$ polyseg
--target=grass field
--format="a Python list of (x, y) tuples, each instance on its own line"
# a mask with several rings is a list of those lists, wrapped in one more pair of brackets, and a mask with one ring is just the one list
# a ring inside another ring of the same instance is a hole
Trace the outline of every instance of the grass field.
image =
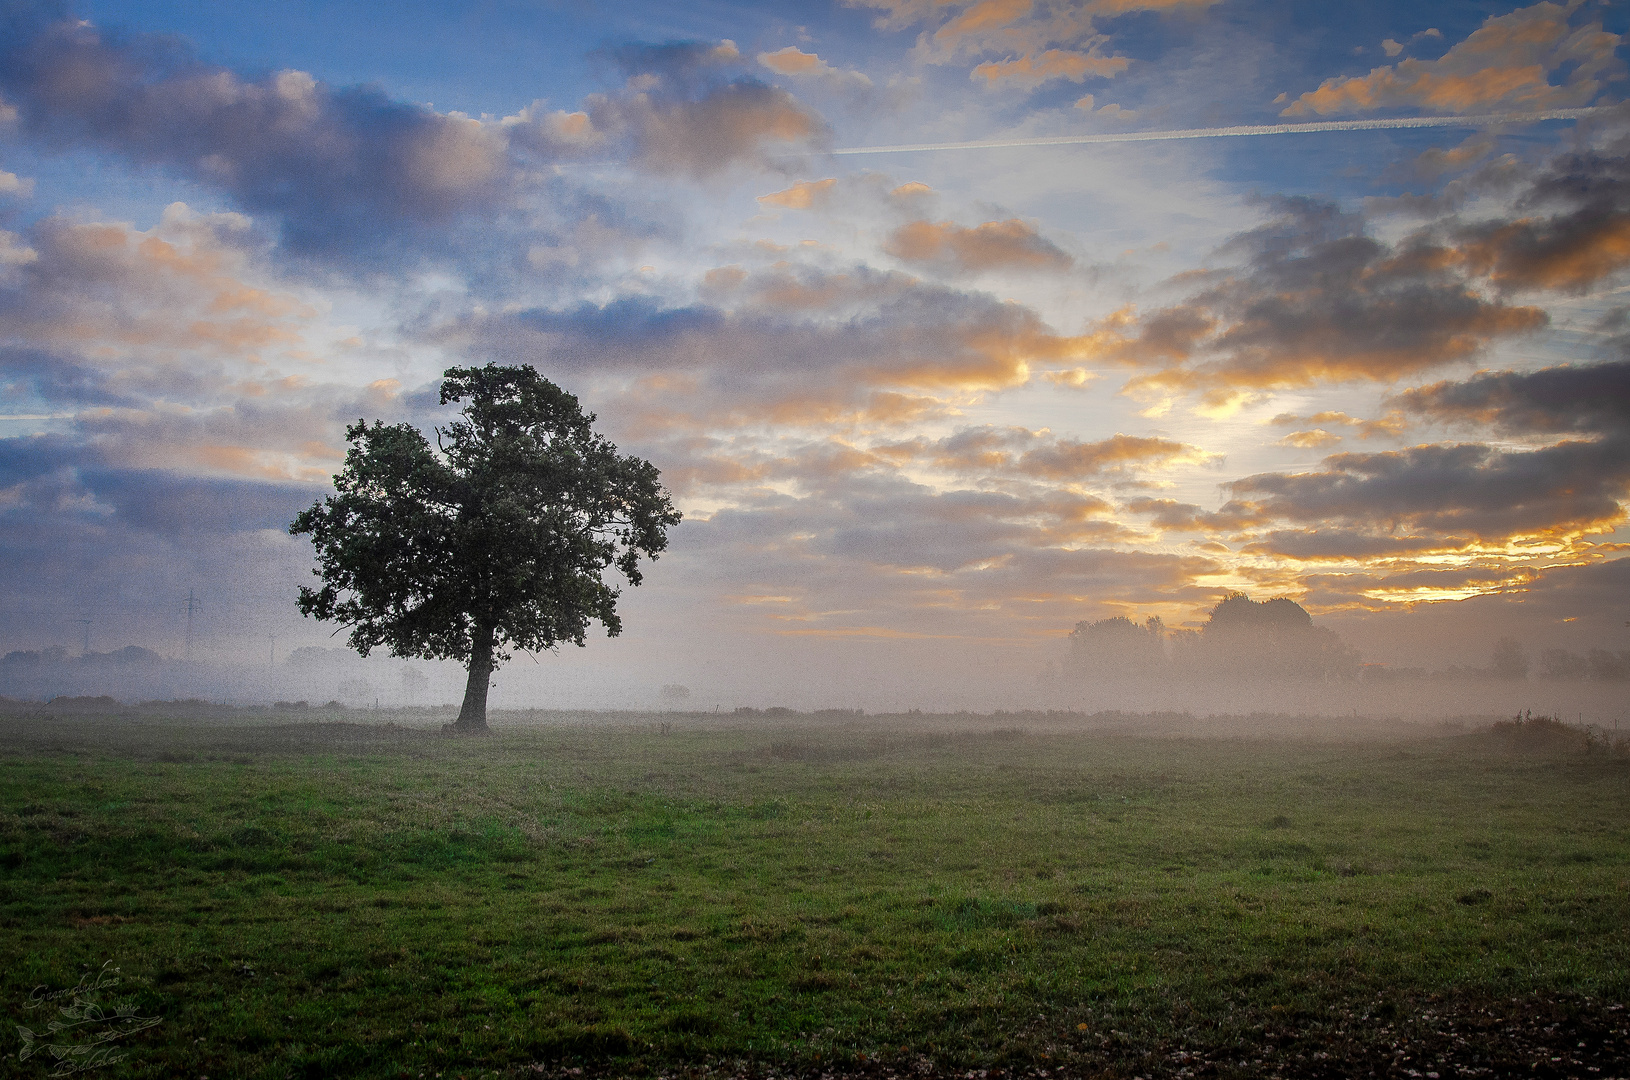
[(1212, 1076), (1630, 1076), (1630, 760), (1601, 741), (1531, 725), (1501, 733), (1301, 724), (1299, 738), (1204, 737), (1205, 723), (1154, 738), (1040, 718), (658, 717), (501, 726), (492, 739), (462, 741), (408, 725), (8, 716), (0, 726), (0, 1003), (37, 1041), (8, 1032), (3, 1071), (44, 1076), (57, 1067), (44, 1029), (69, 987), (123, 1032), (105, 1075), (230, 1078), (661, 1074), (677, 1071)]

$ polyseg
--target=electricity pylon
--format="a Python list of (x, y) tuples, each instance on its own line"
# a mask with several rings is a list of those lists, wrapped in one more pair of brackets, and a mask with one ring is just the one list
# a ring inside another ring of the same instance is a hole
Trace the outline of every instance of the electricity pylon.
[(187, 619), (185, 645), (185, 661), (190, 662), (192, 657), (193, 621), (194, 614), (201, 605), (194, 595), (193, 590), (189, 589), (189, 593), (186, 603), (186, 613)]

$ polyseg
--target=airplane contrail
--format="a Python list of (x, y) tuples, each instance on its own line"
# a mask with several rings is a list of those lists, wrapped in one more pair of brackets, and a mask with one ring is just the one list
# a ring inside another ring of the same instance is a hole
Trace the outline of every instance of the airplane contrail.
[(1124, 132), (956, 142), (847, 147), (828, 151), (834, 155), (852, 155), (995, 148), (1006, 148), (1117, 143), (1350, 131), (1450, 127), (1478, 127), (1495, 124), (1528, 123), (1550, 120), (1576, 120), (1612, 110), (1609, 105), (1538, 112), (1489, 114), (1469, 116), (1444, 116), (1313, 122), (1134, 132)]

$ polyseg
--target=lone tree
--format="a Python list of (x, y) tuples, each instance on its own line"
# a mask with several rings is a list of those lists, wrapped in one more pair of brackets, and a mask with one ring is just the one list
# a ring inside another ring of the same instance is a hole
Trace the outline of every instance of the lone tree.
[(625, 454), (593, 431), (576, 398), (539, 375), (534, 368), (489, 366), (446, 370), (440, 403), (464, 402), (460, 419), (435, 430), (436, 448), (412, 425), (359, 421), (346, 430), (351, 449), (334, 481), (337, 492), (300, 514), (290, 526), (291, 535), (310, 534), (317, 554), (321, 589), (300, 588), (299, 607), (305, 615), (350, 626), (349, 645), (364, 657), (379, 646), (400, 657), (459, 660), (469, 667), (465, 698), (452, 731), (483, 734), (491, 673), (517, 649), (536, 652), (568, 641), (582, 646), (591, 619), (600, 621), (612, 637), (622, 629), (615, 605), (621, 590), (605, 582), (603, 572), (614, 564), (631, 586), (640, 584), (639, 555), (655, 559), (666, 546), (666, 530), (681, 520), (651, 463)]

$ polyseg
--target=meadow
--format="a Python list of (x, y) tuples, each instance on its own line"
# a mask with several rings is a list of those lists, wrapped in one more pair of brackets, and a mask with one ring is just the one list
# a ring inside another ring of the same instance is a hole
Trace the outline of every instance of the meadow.
[[(75, 1066), (127, 1077), (424, 1077), (730, 1074), (1233, 1076), (1630, 1076), (1630, 760), (1612, 738), (1548, 724), (1423, 727), (1344, 721), (1035, 716), (496, 716), (492, 738), (450, 739), (424, 714), (307, 717), (200, 711), (75, 715), (19, 705), (0, 718), (0, 971), (5, 1072), (32, 1077)], [(95, 1029), (118, 1054), (61, 1060), (48, 1048)], [(50, 1037), (46, 1025), (65, 1002), (74, 1026)]]

